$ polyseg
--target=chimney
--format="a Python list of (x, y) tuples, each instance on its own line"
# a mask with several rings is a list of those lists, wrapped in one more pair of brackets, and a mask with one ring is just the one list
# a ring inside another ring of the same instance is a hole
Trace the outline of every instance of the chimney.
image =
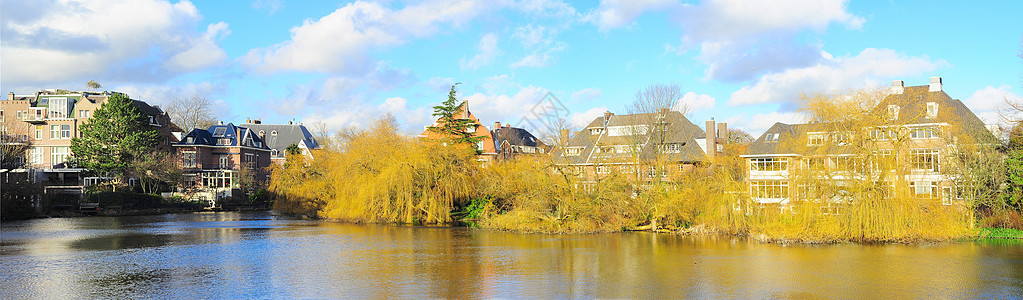
[(257, 119), (253, 121), (255, 125), (256, 124), (261, 124), (261, 120), (259, 119)]
[(293, 121), (290, 121), (289, 119), (288, 123), (289, 125), (293, 125)]
[(558, 141), (562, 146), (567, 145), (567, 143), (569, 135), (569, 130), (567, 129), (561, 129), (560, 132), (559, 140)]
[(722, 143), (728, 142), (727, 141), (728, 135), (727, 124), (724, 122), (717, 124), (717, 136), (719, 139), (723, 139)]
[(251, 118), (247, 118), (246, 124), (252, 124), (252, 122)]
[(608, 123), (610, 118), (615, 115), (607, 110), (604, 115), (604, 126), (607, 126)]
[(8, 95), (8, 100), (14, 100), (15, 98), (15, 94), (14, 92), (10, 92)]
[(497, 129), (501, 128), (501, 123), (499, 122), (495, 122), (493, 126), (493, 130), (497, 130)]
[(894, 94), (903, 94), (904, 92), (904, 82), (901, 80), (894, 80), (892, 83), (891, 92)]
[(941, 77), (931, 77), (930, 80), (929, 92), (935, 92), (942, 91), (942, 81)]
[(224, 125), (223, 121), (218, 121), (218, 125)]
[(717, 138), (715, 134), (715, 120), (709, 120), (704, 124), (706, 124), (705, 135), (706, 133), (705, 145), (706, 149), (705, 150), (706, 154), (709, 158), (713, 159), (716, 153), (716, 142)]
[(469, 105), (468, 100), (463, 100), (464, 105), (463, 114), (463, 118), (468, 119), (469, 117)]

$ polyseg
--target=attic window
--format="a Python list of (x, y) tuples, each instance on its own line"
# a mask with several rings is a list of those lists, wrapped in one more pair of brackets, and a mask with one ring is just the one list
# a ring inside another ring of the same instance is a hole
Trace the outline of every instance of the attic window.
[(780, 134), (778, 133), (767, 133), (765, 137), (765, 142), (777, 142), (779, 139)]
[(226, 131), (226, 127), (219, 127), (215, 129), (214, 136), (221, 136), (225, 135)]
[(926, 111), (926, 115), (927, 119), (934, 119), (937, 117), (938, 113), (938, 104), (935, 102), (928, 102), (927, 104)]
[(188, 144), (194, 143), (194, 137), (187, 137), (186, 139), (186, 143), (190, 143)]
[(568, 156), (576, 156), (580, 155), (581, 149), (582, 148), (566, 148), (565, 151), (565, 155)]
[(897, 105), (888, 105), (887, 109), (888, 119), (891, 121), (897, 120), (899, 116), (900, 107)]
[(261, 136), (265, 136), (265, 131), (261, 130), (260, 130), (258, 134)]
[(271, 131), (271, 136), (277, 136), (278, 132), (276, 130), (272, 130), (274, 131)]

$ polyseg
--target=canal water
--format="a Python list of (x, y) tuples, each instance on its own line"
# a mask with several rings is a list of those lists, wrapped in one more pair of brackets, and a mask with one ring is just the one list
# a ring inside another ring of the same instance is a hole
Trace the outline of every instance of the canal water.
[(0, 223), (0, 298), (70, 299), (75, 298), (714, 298), (1013, 298), (1023, 296), (1023, 242), (996, 240), (936, 245), (791, 245), (763, 244), (733, 237), (691, 237), (637, 233), (578, 235), (527, 235), (462, 228), (359, 225), (291, 219), (264, 212), (221, 212), (132, 217), (57, 218)]

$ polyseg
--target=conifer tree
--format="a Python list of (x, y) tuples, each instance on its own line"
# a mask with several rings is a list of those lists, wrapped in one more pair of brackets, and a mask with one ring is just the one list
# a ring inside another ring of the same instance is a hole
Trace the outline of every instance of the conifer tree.
[(455, 144), (467, 144), (474, 145), (478, 143), (483, 137), (473, 135), (478, 124), (467, 118), (462, 118), (463, 114), (463, 104), (457, 101), (456, 96), (455, 86), (461, 83), (457, 83), (452, 86), (447, 100), (438, 106), (434, 106), (434, 111), (433, 116), (438, 117), (438, 126), (431, 126), (428, 130), (447, 136), (450, 141)]
[(140, 160), (146, 153), (158, 153), (155, 148), (158, 144), (158, 132), (149, 126), (146, 117), (141, 114), (126, 95), (119, 93), (115, 93), (106, 100), (100, 108), (96, 109), (91, 118), (80, 126), (81, 136), (73, 138), (71, 142), (71, 149), (78, 165), (99, 173), (114, 177), (120, 182), (131, 168), (133, 163)]

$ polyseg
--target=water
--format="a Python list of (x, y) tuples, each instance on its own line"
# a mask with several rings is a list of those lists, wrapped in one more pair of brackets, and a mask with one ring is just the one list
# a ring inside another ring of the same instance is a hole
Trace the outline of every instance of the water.
[(526, 235), (461, 228), (358, 225), (281, 218), (265, 212), (223, 212), (134, 217), (106, 217), (43, 219), (3, 223), (0, 228), (0, 298), (68, 299), (73, 298), (767, 298), (1011, 298), (1023, 296), (1023, 242), (999, 240), (923, 246), (889, 245), (839, 245), (819, 246), (762, 244), (736, 238), (689, 237), (635, 233), (584, 235)]

